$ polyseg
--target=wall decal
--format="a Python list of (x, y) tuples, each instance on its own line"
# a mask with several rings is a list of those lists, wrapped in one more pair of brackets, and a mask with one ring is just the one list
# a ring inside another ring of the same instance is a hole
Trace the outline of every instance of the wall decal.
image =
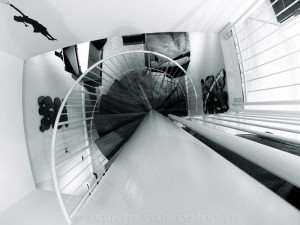
[[(43, 118), (41, 120), (41, 124), (39, 128), (41, 132), (43, 132), (50, 129), (50, 127), (54, 128), (55, 121), (62, 101), (57, 97), (53, 99), (49, 96), (41, 96), (39, 97), (38, 97), (39, 113)], [(66, 122), (68, 121), (68, 117), (67, 112), (68, 114), (67, 108), (68, 107), (64, 106), (62, 113), (60, 117), (59, 122)], [(62, 129), (63, 125), (59, 125), (61, 126), (58, 126), (58, 129)], [(69, 124), (64, 124), (65, 128), (69, 126)]]
[(204, 113), (212, 114), (217, 113), (223, 113), (227, 111), (228, 111), (228, 95), (226, 91), (224, 91), (225, 84), (226, 80), (225, 78), (226, 76), (225, 71), (222, 69), (217, 75), (213, 76), (207, 76), (205, 80), (201, 78), (202, 93), (203, 103), (203, 107)]
[(24, 13), (12, 4), (7, 0), (1, 0), (0, 2), (6, 4), (10, 6), (14, 9), (19, 13), (22, 15), (20, 16), (14, 16), (14, 20), (17, 22), (23, 23), (26, 26), (24, 27), (29, 27), (30, 24), (33, 28), (33, 32), (36, 33), (40, 33), (47, 38), (47, 39), (52, 41), (57, 40), (52, 36), (49, 33), (46, 27), (41, 24), (37, 21), (24, 14)]
[(63, 53), (61, 50), (60, 52), (56, 51), (55, 52), (55, 56), (59, 57), (62, 61), (64, 61), (63, 57)]
[[(163, 33), (151, 33), (145, 35), (145, 50), (153, 51), (158, 52), (167, 56), (174, 60), (186, 70), (188, 68), (190, 61), (190, 43), (188, 34), (185, 32), (167, 32)], [(184, 74), (176, 65), (172, 65), (167, 62), (163, 57), (154, 56), (149, 59), (151, 68), (159, 69), (165, 71), (175, 78), (178, 77), (183, 76)], [(148, 63), (148, 59), (145, 58), (146, 66)]]

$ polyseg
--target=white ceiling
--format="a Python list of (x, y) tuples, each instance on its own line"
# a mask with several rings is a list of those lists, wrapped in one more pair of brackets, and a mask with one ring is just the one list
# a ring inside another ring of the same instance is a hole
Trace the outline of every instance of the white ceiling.
[(0, 4), (0, 51), (22, 58), (28, 58), (43, 53), (71, 45), (84, 42), (103, 38), (128, 34), (159, 32), (181, 31), (218, 32), (229, 22), (235, 21), (255, 0), (142, 0), (37, 0), (10, 0), (10, 2), (20, 9), (23, 13), (47, 27), (50, 34), (59, 40), (57, 41), (49, 41), (39, 33), (33, 33), (32, 26), (27, 27), (23, 24), (14, 21), (13, 17), (19, 14), (7, 4)]

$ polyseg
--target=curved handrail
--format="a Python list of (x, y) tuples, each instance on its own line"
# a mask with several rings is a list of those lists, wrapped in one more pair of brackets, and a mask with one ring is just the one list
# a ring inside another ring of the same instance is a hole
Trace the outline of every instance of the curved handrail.
[[(195, 87), (186, 70), (175, 61), (168, 57), (159, 53), (143, 50), (136, 51), (128, 51), (116, 54), (113, 55), (99, 61), (85, 71), (74, 83), (65, 96), (59, 109), (57, 115), (54, 126), (51, 144), (51, 162), (54, 186), (59, 203), (63, 213), (69, 225), (72, 223), (72, 218), (76, 212), (81, 206), (88, 196), (85, 194), (78, 204), (69, 212), (63, 199), (63, 195), (62, 190), (64, 190), (72, 180), (78, 178), (76, 177), (67, 183), (64, 188), (60, 189), (56, 160), (56, 144), (58, 132), (58, 128), (62, 123), (60, 121), (64, 107), (65, 107), (68, 100), (77, 99), (69, 97), (74, 93), (89, 94), (93, 94), (94, 93), (84, 90), (84, 84), (79, 83), (85, 78), (96, 83), (96, 80), (90, 79), (87, 75), (93, 72), (95, 68), (105, 74), (108, 73), (101, 68), (100, 65), (107, 65), (104, 63), (115, 58), (119, 61), (118, 56), (122, 56), (128, 64), (124, 55), (133, 56), (129, 54), (143, 54), (141, 55), (150, 54), (165, 58), (169, 63), (171, 62), (183, 72), (185, 76), (183, 76), (178, 80), (171, 75), (167, 73), (167, 68), (165, 72), (157, 68), (151, 68), (149, 69), (154, 69), (159, 73), (172, 78), (180, 88), (185, 96), (187, 104), (188, 114), (192, 106), (197, 112), (197, 93)], [(102, 84), (99, 88), (99, 94), (94, 94), (97, 96), (96, 100), (93, 100), (93, 107), (90, 118), (85, 118), (85, 110), (86, 104), (85, 99), (82, 99), (81, 103), (83, 119), (70, 121), (76, 123), (82, 121), (84, 122), (84, 130), (86, 147), (80, 150), (84, 151), (87, 149), (93, 148), (93, 154), (90, 150), (90, 155), (86, 157), (95, 156), (98, 161), (99, 166), (102, 168), (102, 176), (105, 170), (99, 160), (99, 156), (91, 155), (96, 153), (93, 143), (90, 144), (93, 137), (89, 137), (88, 125), (91, 133), (92, 131), (94, 114), (100, 99), (102, 95), (102, 91), (111, 85), (116, 79), (109, 76), (111, 79), (106, 86)], [(118, 78), (122, 78), (121, 75), (134, 71), (130, 68), (123, 73), (115, 72), (114, 70), (110, 69)], [(194, 95), (194, 105), (191, 105), (189, 96), (190, 92)], [(100, 175), (96, 180), (93, 187), (91, 189), (95, 188), (96, 184), (101, 179)], [(77, 150), (76, 153), (71, 155), (72, 156), (62, 161), (66, 161), (78, 153)], [(179, 82), (184, 78), (185, 87)], [(142, 70), (148, 70), (150, 67), (144, 66)], [(82, 91), (75, 90), (77, 87), (81, 87)], [(79, 189), (77, 189), (72, 194), (68, 201), (73, 197), (73, 194)], [(93, 162), (91, 162), (88, 166), (93, 166)], [(141, 68), (133, 68), (138, 70)], [(104, 155), (99, 151), (102, 156)], [(89, 176), (85, 181), (90, 178)], [(90, 120), (90, 122), (86, 121)]]

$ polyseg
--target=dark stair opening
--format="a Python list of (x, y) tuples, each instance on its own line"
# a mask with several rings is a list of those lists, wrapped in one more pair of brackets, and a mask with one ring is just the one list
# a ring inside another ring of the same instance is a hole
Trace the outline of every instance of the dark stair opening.
[[(97, 108), (98, 114), (94, 116), (94, 126), (96, 129), (99, 137), (95, 142), (98, 147), (108, 160), (112, 159), (131, 136), (142, 121), (148, 111), (154, 109), (166, 116), (170, 113), (179, 116), (187, 116), (187, 104), (185, 94), (176, 82), (163, 74), (156, 73), (149, 70), (137, 70), (128, 72), (122, 79), (114, 81), (107, 92), (99, 98)], [(86, 90), (92, 93), (96, 93), (98, 87), (88, 86), (86, 85)], [(94, 102), (96, 100), (91, 94), (91, 98)], [(89, 84), (88, 80), (83, 82)]]

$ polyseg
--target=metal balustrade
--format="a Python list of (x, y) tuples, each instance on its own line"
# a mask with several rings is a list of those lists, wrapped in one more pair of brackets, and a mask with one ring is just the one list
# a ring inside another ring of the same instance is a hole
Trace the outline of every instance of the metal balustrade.
[[(300, 38), (299, 27), (297, 14), (291, 15), (291, 17), (284, 22), (276, 20), (278, 17), (292, 8), (295, 4), (299, 4), (300, 1), (298, 0), (292, 2), (279, 12), (275, 13), (273, 7), (282, 2), (265, 0), (253, 5), (252, 9), (249, 9), (250, 15), (241, 18), (233, 24), (229, 30), (235, 34), (232, 37), (236, 47), (241, 75), (244, 100), (245, 103), (256, 102), (260, 99), (264, 102), (277, 101), (294, 101), (300, 99), (300, 94), (297, 90), (300, 84), (299, 73), (300, 66), (299, 62), (300, 56), (300, 47), (299, 42)], [(244, 109), (256, 109), (253, 104), (244, 104)], [(295, 110), (299, 110), (294, 103), (294, 107), (289, 106)]]
[(234, 43), (239, 65), (244, 102), (240, 102), (232, 103), (229, 107), (229, 112), (215, 115), (200, 116), (195, 119), (204, 123), (227, 128), (254, 134), (264, 137), (293, 144), (299, 145), (300, 97), (299, 87), (300, 83), (300, 78), (299, 74), (300, 68), (300, 48), (299, 17), (296, 13), (283, 22), (278, 20), (278, 17), (292, 8), (295, 4), (299, 4), (300, 0), (296, 0), (292, 2), (279, 12), (275, 12), (274, 7), (282, 2), (277, 0), (272, 2), (267, 0), (255, 2), (246, 13), (241, 16), (237, 21), (227, 28), (228, 34), (234, 34), (224, 36), (225, 39), (231, 38)]
[[(229, 134), (196, 122), (197, 118), (190, 117), (188, 118), (182, 118), (172, 115), (168, 115), (171, 119), (189, 128), (199, 134), (220, 145), (237, 154), (274, 174), (291, 183), (300, 188), (300, 157), (296, 155), (286, 152), (261, 144), (233, 135)], [(247, 132), (251, 132), (250, 128), (249, 130), (244, 130)], [(217, 123), (213, 123), (222, 126), (224, 125)], [(231, 127), (236, 130), (236, 127)]]
[(293, 117), (287, 118), (274, 118), (276, 117), (270, 118), (269, 117), (265, 118), (259, 115), (253, 116), (244, 115), (240, 113), (230, 112), (220, 114), (201, 116), (196, 116), (192, 118), (196, 121), (201, 121), (204, 125), (211, 124), (216, 125), (215, 128), (222, 127), (229, 128), (233, 130), (245, 132), (251, 134), (255, 134), (259, 136), (277, 141), (283, 142), (287, 144), (292, 144), (300, 147), (299, 135), (300, 131), (300, 125), (299, 121), (294, 121)]
[[(98, 62), (92, 66), (77, 79), (72, 87), (65, 96), (57, 115), (53, 132), (51, 152), (52, 162), (52, 169), (54, 185), (59, 203), (68, 224), (72, 223), (74, 217), (95, 189), (106, 171), (105, 164), (108, 161), (98, 148), (94, 141), (99, 137), (94, 122), (94, 117), (98, 114), (101, 97), (107, 93), (115, 81), (119, 81), (130, 73), (133, 73), (142, 79), (145, 72), (154, 82), (153, 89), (158, 88), (165, 89), (166, 97), (165, 101), (168, 101), (167, 94), (176, 87), (177, 95), (182, 94), (185, 99), (188, 115), (192, 111), (197, 112), (197, 94), (193, 82), (190, 78), (185, 70), (176, 62), (166, 56), (158, 53), (147, 51), (130, 51), (117, 54), (104, 59)], [(164, 67), (152, 67), (148, 60), (152, 56), (160, 57), (165, 60)], [(183, 76), (177, 77), (172, 76), (178, 72), (181, 72)], [(165, 81), (168, 85), (162, 85)], [(64, 106), (68, 111), (64, 112)], [(70, 118), (66, 121), (65, 116)], [(153, 103), (158, 105), (158, 101)], [(62, 126), (62, 129), (57, 129)]]

